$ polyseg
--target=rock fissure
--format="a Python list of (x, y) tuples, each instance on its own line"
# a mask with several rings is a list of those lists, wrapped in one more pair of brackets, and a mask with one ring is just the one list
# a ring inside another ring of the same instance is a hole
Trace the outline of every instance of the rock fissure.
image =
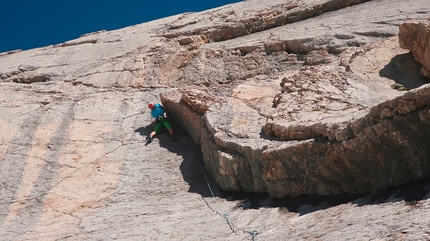
[(60, 45), (62, 47), (67, 47), (79, 45), (86, 44), (96, 44), (98, 40), (99, 39), (80, 39), (77, 41), (72, 41), (66, 42)]
[[(204, 32), (205, 38), (209, 41), (220, 42), (247, 35), (271, 29), (277, 27), (314, 17), (322, 13), (333, 11), (349, 6), (366, 2), (370, 0), (345, 1), (336, 0), (332, 1), (327, 1), (311, 8), (299, 7), (295, 5), (289, 6), (286, 4), (281, 4), (283, 9), (285, 7), (286, 14), (277, 14), (276, 12), (266, 13), (266, 16), (276, 16), (272, 18), (256, 17), (250, 17), (234, 23), (231, 22), (222, 24), (221, 26), (202, 28), (198, 29), (165, 34), (164, 37), (169, 38), (175, 38), (179, 36), (191, 36), (200, 35)], [(180, 28), (174, 28), (175, 30)]]

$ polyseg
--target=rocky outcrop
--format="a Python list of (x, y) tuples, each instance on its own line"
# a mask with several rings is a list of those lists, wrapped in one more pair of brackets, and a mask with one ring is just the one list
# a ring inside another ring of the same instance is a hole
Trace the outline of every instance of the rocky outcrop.
[[(429, 178), (429, 154), (422, 151), (427, 147), (422, 141), (430, 133), (427, 120), (429, 100), (427, 84), (406, 94), (402, 90), (414, 89), (428, 82), (411, 71), (402, 68), (394, 59), (402, 57), (413, 63), (412, 57), (399, 47), (397, 37), (391, 37), (384, 41), (360, 47), (345, 49), (328, 45), (288, 48), (283, 45), (261, 45), (239, 49), (235, 61), (246, 66), (248, 76), (237, 76), (231, 79), (247, 78), (239, 83), (229, 82), (235, 87), (229, 90), (218, 88), (214, 82), (206, 82), (208, 87), (198, 90), (190, 87), (161, 95), (163, 103), (174, 111), (180, 113), (182, 126), (193, 124), (191, 133), (197, 143), (201, 144), (206, 167), (223, 190), (254, 192), (267, 192), (273, 197), (298, 196), (305, 194), (319, 195), (354, 194), (379, 190), (411, 181)], [(279, 56), (285, 50), (291, 54), (281, 57), (291, 64), (276, 68), (271, 62), (272, 56)], [(206, 47), (202, 50), (207, 58), (216, 51), (218, 57), (223, 59), (230, 55), (222, 50), (216, 50)], [(392, 77), (406, 71), (411, 74), (401, 79)], [(228, 61), (222, 62), (219, 69), (225, 69)], [(417, 125), (411, 129), (404, 127), (410, 123)], [(417, 63), (410, 70), (418, 68)], [(173, 99), (168, 96), (178, 96)], [(305, 53), (303, 58), (298, 56)], [(275, 73), (270, 75), (269, 70)]]
[[(342, 115), (332, 114), (331, 120), (327, 123), (321, 122), (300, 125), (290, 121), (286, 127), (268, 122), (254, 110), (240, 101), (228, 97), (222, 102), (212, 106), (196, 124), (194, 130), (200, 131), (200, 135), (193, 135), (195, 140), (200, 140), (206, 166), (223, 189), (232, 191), (267, 192), (274, 197), (297, 196), (305, 194), (319, 195), (354, 194), (374, 191), (401, 184), (409, 181), (429, 178), (430, 172), (429, 154), (427, 152), (428, 144), (425, 140), (430, 133), (430, 87), (424, 86), (399, 97), (384, 102), (361, 112), (357, 110), (345, 113), (341, 108)], [(196, 122), (197, 116), (193, 116), (194, 112), (184, 113), (184, 109), (189, 111), (189, 106), (180, 104), (180, 98), (176, 98), (176, 105), (172, 100), (168, 101), (166, 96), (173, 96), (177, 93), (163, 93), (163, 102), (174, 110), (180, 110), (185, 125)], [(270, 127), (266, 137), (261, 132)], [(338, 121), (332, 121), (336, 116)]]
[(400, 25), (399, 38), (399, 42), (401, 47), (411, 50), (415, 58), (418, 62), (422, 64), (421, 71), (421, 75), (430, 78), (430, 19), (425, 20), (411, 20), (404, 23)]
[[(319, 195), (354, 194), (378, 190), (415, 180), (429, 178), (429, 80), (420, 75), (420, 66), (409, 51), (399, 47), (399, 25), (409, 19), (428, 19), (430, 8), (426, 0), (385, 0), (381, 1), (333, 0), (256, 1), (250, 0), (198, 13), (186, 13), (113, 31), (97, 31), (57, 45), (24, 51), (12, 51), (0, 54), (0, 235), (4, 240), (118, 240), (141, 239), (186, 240), (249, 240), (251, 232), (237, 232), (239, 226), (256, 229), (261, 240), (306, 239), (334, 240), (346, 237), (353, 239), (428, 239), (428, 185), (424, 185), (420, 198), (411, 203), (398, 192), (385, 198), (384, 205), (378, 205), (370, 197), (340, 204), (332, 209), (325, 204), (244, 210), (229, 190), (269, 194), (273, 197), (291, 197), (306, 194)], [(146, 104), (151, 101), (161, 101), (171, 114), (178, 142), (172, 142), (163, 130), (148, 146), (144, 138), (154, 129)], [(218, 212), (209, 198), (213, 198), (230, 216)], [(269, 206), (273, 199), (266, 197), (260, 203)]]

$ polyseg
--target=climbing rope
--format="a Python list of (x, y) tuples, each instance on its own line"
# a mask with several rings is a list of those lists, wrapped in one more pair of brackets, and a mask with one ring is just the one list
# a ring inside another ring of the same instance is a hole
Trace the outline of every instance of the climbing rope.
[(256, 235), (258, 235), (258, 231), (256, 230), (252, 231), (248, 231), (238, 227), (232, 223), (230, 219), (228, 218), (228, 214), (225, 213), (218, 204), (210, 184), (209, 179), (204, 170), (202, 166), (198, 163), (196, 159), (192, 153), (190, 148), (189, 147), (186, 143), (181, 133), (178, 131), (179, 134), (183, 142), (190, 154), (193, 160), (199, 168), (205, 178), (208, 187), (211, 194), (217, 205), (220, 212), (219, 212), (212, 208), (208, 202), (207, 202), (203, 196), (202, 197), (202, 198), (205, 202), (207, 206), (219, 215), (223, 217), (232, 230), (236, 229), (249, 234), (252, 236), (252, 241), (255, 241)]

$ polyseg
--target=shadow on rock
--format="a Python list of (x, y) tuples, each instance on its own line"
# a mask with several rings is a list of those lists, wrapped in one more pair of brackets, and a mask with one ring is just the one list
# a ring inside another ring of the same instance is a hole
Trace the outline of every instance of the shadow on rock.
[[(404, 201), (406, 205), (418, 205), (420, 200), (430, 199), (430, 179), (408, 183), (400, 186), (387, 189), (372, 193), (356, 195), (316, 196), (312, 196), (306, 195), (294, 198), (274, 199), (270, 197), (267, 193), (263, 194), (239, 192), (230, 192), (222, 191), (205, 168), (203, 162), (203, 157), (200, 146), (194, 142), (187, 132), (173, 121), (171, 122), (177, 140), (173, 143), (168, 132), (164, 127), (155, 138), (158, 138), (160, 147), (164, 148), (171, 152), (181, 156), (183, 160), (180, 166), (180, 169), (184, 179), (190, 187), (188, 192), (200, 194), (203, 197), (210, 197), (214, 196), (222, 198), (228, 201), (234, 201), (239, 203), (237, 208), (248, 209), (271, 208), (279, 208), (288, 212), (294, 212), (303, 215), (335, 206), (350, 203), (360, 206), (369, 205), (377, 205), (381, 203)], [(135, 131), (146, 137), (153, 129), (153, 125), (139, 128)]]
[(420, 181), (415, 181), (396, 187), (394, 187), (380, 191), (371, 195), (355, 200), (353, 203), (359, 206), (370, 205), (391, 202), (397, 202), (404, 201), (408, 205), (415, 205), (421, 200), (430, 198), (430, 180), (424, 180)]
[(377, 205), (383, 203), (404, 201), (406, 205), (414, 206), (418, 205), (421, 200), (430, 199), (430, 178), (429, 180), (415, 181), (400, 186), (387, 189), (372, 193), (356, 195), (340, 195), (324, 197), (326, 196), (312, 196), (306, 195), (295, 198), (273, 199), (267, 194), (243, 193), (225, 193), (224, 199), (225, 198), (230, 201), (241, 201), (238, 207), (244, 209), (277, 208), (285, 209), (286, 212), (294, 212), (303, 215), (317, 211), (327, 209), (338, 205), (350, 203), (360, 206), (371, 205)]
[(152, 125), (148, 125), (150, 126), (142, 127), (140, 127), (134, 131), (137, 132), (141, 135), (145, 137), (146, 137), (151, 133), (154, 128), (154, 126)]
[[(190, 187), (188, 191), (189, 192), (200, 194), (203, 197), (212, 197), (212, 193), (215, 196), (220, 196), (222, 192), (220, 190), (217, 184), (213, 181), (211, 176), (204, 167), (202, 154), (200, 145), (194, 142), (187, 132), (179, 125), (172, 120), (171, 123), (176, 141), (172, 141), (169, 132), (163, 127), (160, 131), (153, 139), (158, 139), (159, 146), (166, 149), (171, 152), (181, 156), (183, 160), (180, 166), (180, 169), (183, 177)], [(141, 127), (135, 130), (137, 132), (141, 135), (146, 137), (154, 130), (154, 125), (150, 125), (145, 127)], [(154, 143), (148, 144), (153, 145)]]
[(379, 74), (381, 77), (385, 77), (394, 80), (398, 85), (403, 86), (408, 89), (412, 89), (417, 88), (421, 86), (430, 82), (430, 80), (420, 75), (420, 69), (421, 65), (414, 58), (411, 52), (408, 53), (397, 55), (382, 69), (380, 70)]

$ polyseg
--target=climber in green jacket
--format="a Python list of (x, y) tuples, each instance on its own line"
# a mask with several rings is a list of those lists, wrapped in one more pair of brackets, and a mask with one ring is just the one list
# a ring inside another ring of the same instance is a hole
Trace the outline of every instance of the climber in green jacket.
[(169, 121), (168, 121), (166, 112), (161, 104), (155, 104), (154, 102), (150, 102), (149, 104), (148, 102), (148, 108), (151, 109), (151, 114), (154, 119), (155, 117), (156, 125), (154, 129), (147, 138), (147, 144), (151, 143), (153, 139), (153, 138), (160, 130), (163, 124), (169, 132), (171, 136), (171, 140), (175, 142), (175, 136), (174, 138), (173, 130)]

